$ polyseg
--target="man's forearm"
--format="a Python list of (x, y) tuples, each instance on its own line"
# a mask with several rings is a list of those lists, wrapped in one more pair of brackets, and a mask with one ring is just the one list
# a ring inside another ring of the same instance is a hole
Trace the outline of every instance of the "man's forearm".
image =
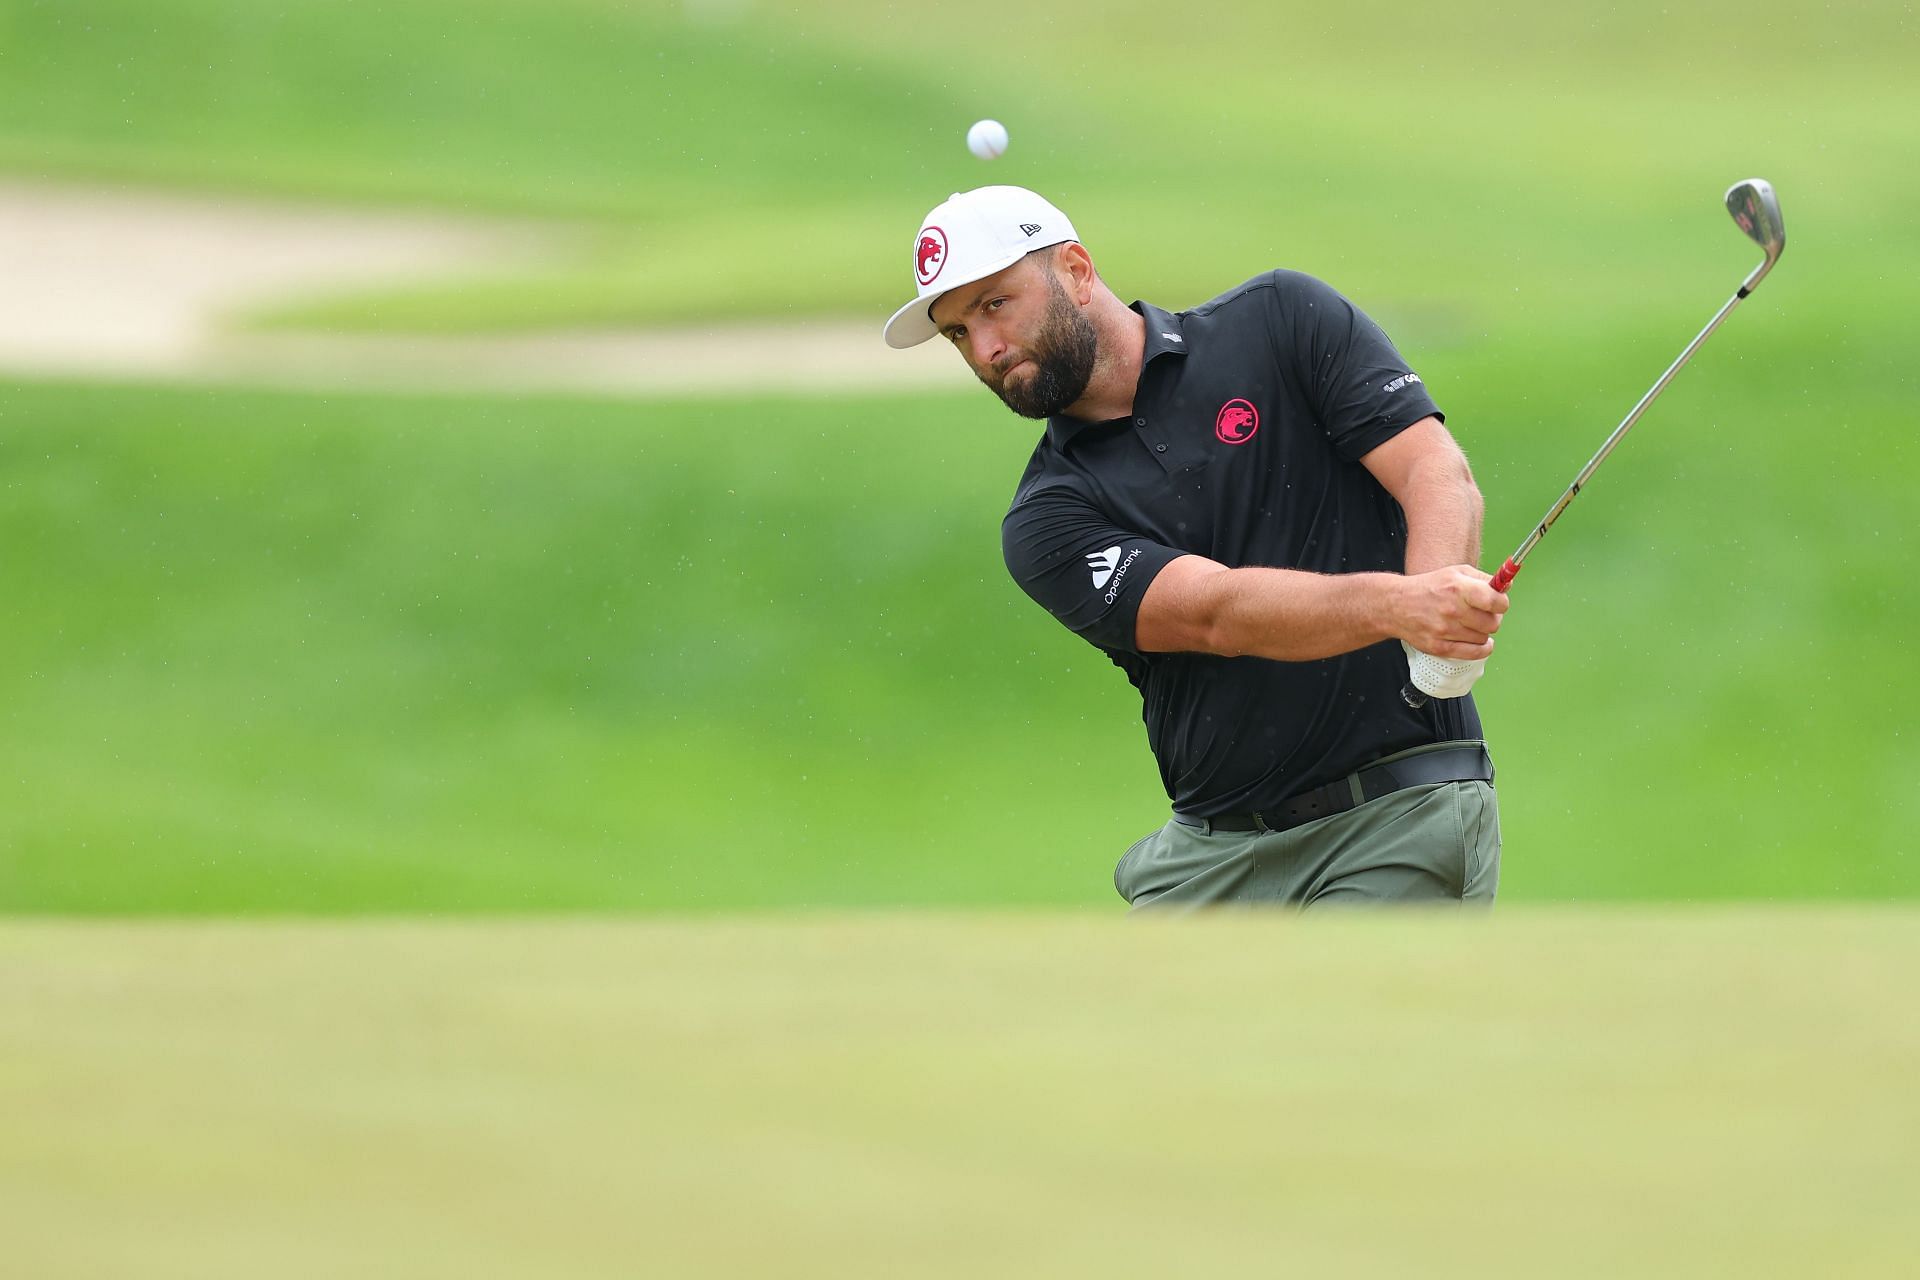
[(1464, 564), (1450, 564), (1418, 574), (1379, 572), (1329, 575), (1266, 567), (1230, 568), (1196, 554), (1173, 559), (1153, 580), (1141, 602), (1134, 635), (1144, 653), (1195, 652), (1231, 657), (1254, 656), (1289, 662), (1317, 661), (1397, 638), (1433, 656), (1465, 661), (1487, 656), (1506, 598), (1491, 590), (1486, 573)]
[(1395, 601), (1406, 580), (1398, 575), (1379, 573), (1325, 575), (1293, 570), (1252, 567), (1217, 571), (1206, 579), (1197, 608), (1207, 621), (1207, 635), (1198, 648), (1222, 656), (1256, 656), (1282, 661), (1311, 661), (1347, 653), (1394, 637)]
[(1455, 454), (1450, 458), (1443, 455), (1422, 464), (1411, 476), (1401, 501), (1409, 529), (1404, 572), (1413, 575), (1456, 564), (1478, 565), (1481, 548), (1481, 532), (1484, 504), (1463, 456)]

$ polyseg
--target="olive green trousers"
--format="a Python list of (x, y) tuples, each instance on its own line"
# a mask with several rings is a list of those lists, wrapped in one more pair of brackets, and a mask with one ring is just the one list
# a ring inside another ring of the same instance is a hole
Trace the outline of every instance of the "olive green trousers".
[(1415, 786), (1374, 799), (1350, 810), (1283, 831), (1214, 832), (1176, 820), (1132, 845), (1115, 867), (1114, 886), (1135, 910), (1178, 911), (1218, 905), (1256, 904), (1301, 907), (1411, 903), (1460, 903), (1491, 906), (1498, 883), (1500, 839), (1495, 791), (1488, 782), (1466, 781)]

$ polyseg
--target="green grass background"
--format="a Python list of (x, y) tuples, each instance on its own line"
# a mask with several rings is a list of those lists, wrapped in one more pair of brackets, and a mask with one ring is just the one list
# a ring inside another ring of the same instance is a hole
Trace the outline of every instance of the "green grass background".
[[(996, 526), (1034, 434), (982, 394), (465, 398), (0, 380), (0, 913), (0, 1196), (11, 1261), (35, 1275), (1215, 1274), (1293, 1268), (1339, 1275), (1892, 1275), (1907, 1258), (1915, 1133), (1911, 907), (1557, 908), (1550, 900), (1872, 899), (1920, 894), (1913, 403), (1916, 15), (1907, 3), (1356, 6), (1026, 4), (1010, 15), (868, 1), (802, 8), (731, 0), (66, 0), (0, 6), (0, 173), (524, 218), (551, 228), (552, 258), (407, 288), (289, 299), (252, 323), (405, 333), (883, 316), (904, 297), (912, 229), (952, 189), (1021, 181), (1060, 200), (1121, 295), (1185, 306), (1276, 264), (1324, 275), (1385, 321), (1448, 411), (1488, 495), (1487, 562), (1505, 553), (1754, 260), (1716, 205), (1728, 183), (1759, 173), (1780, 187), (1791, 240), (1783, 265), (1676, 383), (1530, 565), (1480, 699), (1500, 763), (1507, 903), (1491, 921), (1215, 917), (1197, 929), (1116, 920), (1109, 865), (1164, 813), (1131, 689), (1006, 581)], [(643, 912), (639, 920), (294, 921), (293, 914)], [(963, 153), (965, 125), (990, 114), (1011, 126), (1013, 151), (989, 168)], [(20, 918), (175, 914), (190, 922)]]
[[(1362, 7), (1311, 16), (1258, 5), (1029, 7), (1017, 32), (924, 8), (472, 3), (99, 2), (0, 10), (0, 165), (5, 171), (549, 218), (571, 255), (549, 268), (281, 308), (270, 323), (444, 331), (740, 317), (880, 319), (901, 297), (915, 219), (950, 190), (990, 180), (1032, 183), (1062, 202), (1120, 293), (1185, 306), (1274, 264), (1321, 273), (1385, 321), (1448, 410), (1489, 497), (1487, 562), (1505, 553), (1754, 260), (1716, 203), (1728, 183), (1758, 172), (1780, 187), (1791, 241), (1783, 265), (1682, 376), (1532, 562), (1481, 700), (1501, 767), (1507, 898), (1911, 897), (1920, 887), (1915, 621), (1911, 174), (1915, 18), (1908, 6)], [(239, 912), (1107, 902), (1110, 862), (1164, 813), (1131, 691), (1098, 654), (1056, 627), (1004, 579), (995, 531), (1033, 433), (981, 394), (634, 401), (315, 395), (18, 381), (0, 387), (6, 594), (0, 601), (0, 909), (33, 912)], [(965, 124), (990, 113), (1010, 124), (1015, 148), (989, 169), (962, 151)]]

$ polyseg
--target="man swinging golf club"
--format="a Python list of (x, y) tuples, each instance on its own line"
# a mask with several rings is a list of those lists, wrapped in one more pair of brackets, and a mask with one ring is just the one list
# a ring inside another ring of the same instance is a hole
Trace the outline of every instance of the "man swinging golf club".
[[(1048, 421), (1002, 525), (1005, 563), (1022, 588), (1065, 625), (1109, 655), (1141, 694), (1149, 740), (1174, 810), (1170, 822), (1130, 847), (1114, 871), (1117, 890), (1137, 908), (1239, 903), (1491, 902), (1497, 888), (1500, 841), (1491, 765), (1469, 690), (1489, 655), (1509, 600), (1478, 567), (1482, 502), (1465, 460), (1421, 380), (1372, 321), (1326, 284), (1296, 272), (1273, 270), (1183, 313), (1117, 299), (1060, 209), (1022, 187), (992, 186), (954, 195), (927, 215), (913, 241), (917, 296), (890, 319), (884, 337), (895, 348), (945, 336), (981, 381), (1019, 415)], [(1427, 700), (1402, 698), (1410, 667)]]

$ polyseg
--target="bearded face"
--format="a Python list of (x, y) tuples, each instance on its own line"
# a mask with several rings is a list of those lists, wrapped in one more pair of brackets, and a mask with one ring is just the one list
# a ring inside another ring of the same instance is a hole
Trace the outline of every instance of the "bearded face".
[(1042, 420), (1064, 410), (1083, 396), (1094, 368), (1098, 345), (1095, 327), (1074, 303), (1053, 272), (1047, 271), (1049, 298), (1041, 321), (1022, 351), (1008, 354), (988, 369), (975, 368), (976, 376), (1018, 415)]

